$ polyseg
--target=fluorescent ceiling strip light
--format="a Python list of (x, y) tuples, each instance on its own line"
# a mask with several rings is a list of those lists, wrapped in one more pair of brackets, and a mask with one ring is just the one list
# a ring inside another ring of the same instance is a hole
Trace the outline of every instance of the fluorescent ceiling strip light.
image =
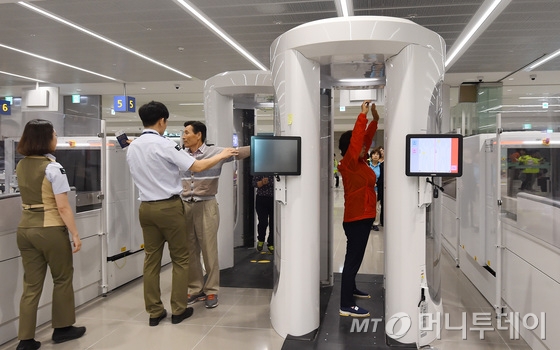
[(560, 97), (558, 96), (526, 96), (522, 96), (518, 98), (521, 99), (560, 99)]
[(218, 26), (206, 16), (197, 8), (188, 1), (180, 0), (173, 0), (180, 5), (190, 13), (198, 20), (208, 28), (216, 34), (224, 41), (257, 67), (264, 71), (270, 70), (253, 56), (237, 42), (227, 34)]
[[(1, 47), (15, 51), (21, 53), (37, 58), (54, 63), (85, 72), (91, 74), (99, 76), (110, 80), (117, 81), (119, 80), (115, 78), (114, 78), (104, 75), (91, 71), (75, 66), (62, 62), (42, 56), (29, 52), (5, 45), (0, 43), (0, 47)], [(36, 79), (28, 78), (34, 80)]]
[[(445, 63), (446, 68), (450, 67), (466, 50), (473, 42), (469, 42), (490, 16), (503, 1), (501, 9), (494, 14), (494, 18), (498, 16), (501, 12), (512, 0), (486, 0), (479, 10), (467, 25), (464, 31), (460, 34), (459, 39), (464, 33), (468, 33), (454, 45), (450, 50)], [(478, 19), (475, 18), (481, 10), (489, 1), (493, 1)], [(488, 25), (492, 22), (486, 24)]]
[(338, 80), (338, 82), (349, 83), (364, 83), (379, 82), (383, 80), (382, 78), (359, 78), (351, 79), (353, 78), (350, 78), (346, 79), (342, 79)]
[(139, 52), (129, 48), (109, 39), (87, 29), (71, 22), (31, 4), (19, 0), (18, 4), (28, 8), (42, 15), (50, 18), (63, 24), (73, 28), (82, 32), (105, 42), (139, 57), (176, 73), (192, 80), (192, 76), (189, 75), (176, 69), (142, 54)]
[(39, 80), (34, 78), (24, 76), (11, 73), (6, 72), (4, 71), (0, 71), (0, 74), (3, 74), (16, 77), (25, 79), (30, 80), (41, 83), (46, 83), (46, 81)]
[(550, 54), (546, 55), (540, 59), (539, 59), (524, 69), (526, 71), (530, 71), (553, 59), (560, 55), (560, 49), (557, 50)]
[(337, 15), (340, 17), (346, 17), (353, 16), (354, 14), (352, 1), (346, 0), (335, 0), (335, 4), (337, 11)]
[(195, 106), (204, 105), (204, 103), (200, 102), (198, 103), (179, 103), (180, 106)]

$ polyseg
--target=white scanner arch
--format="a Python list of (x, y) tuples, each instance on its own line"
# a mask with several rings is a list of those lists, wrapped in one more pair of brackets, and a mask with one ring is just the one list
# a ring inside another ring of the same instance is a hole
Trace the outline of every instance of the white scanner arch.
[(428, 116), (434, 93), (443, 80), (445, 52), (445, 43), (439, 35), (408, 20), (385, 17), (360, 16), (322, 20), (303, 24), (279, 36), (271, 46), (271, 69), (277, 108), (274, 119), (274, 134), (280, 136), (302, 136), (302, 176), (289, 176), (281, 178), (282, 194), (277, 206), (276, 277), (271, 304), (271, 319), (274, 329), (282, 336), (303, 336), (319, 328), (319, 282), (320, 200), (319, 181), (321, 177), (318, 157), (320, 145), (320, 88), (321, 66), (329, 64), (335, 56), (370, 54), (382, 54), (388, 58), (385, 62), (385, 102), (387, 113), (385, 124), (386, 176), (385, 207), (385, 319), (389, 320), (393, 315), (404, 312), (411, 317), (411, 329), (397, 340), (402, 343), (429, 344), (435, 337), (435, 332), (420, 332), (418, 326), (419, 304), (422, 288), (425, 292), (427, 312), (442, 312), (441, 299), (432, 301), (426, 281), (426, 204), (419, 194), (426, 190), (422, 179), (405, 176), (405, 134), (427, 132)]
[[(272, 86), (271, 75), (269, 71), (234, 71), (219, 74), (206, 80), (204, 90), (204, 97), (205, 119), (207, 127), (207, 142), (221, 147), (231, 147), (234, 128), (234, 99), (236, 95), (245, 94), (268, 94), (272, 95), (274, 91)], [(216, 196), (218, 203), (224, 203), (220, 208), (220, 223), (218, 233), (218, 247), (220, 270), (234, 266), (234, 237), (233, 233), (239, 224), (235, 216), (235, 205), (240, 206), (240, 196), (234, 196), (233, 166), (225, 164), (222, 169), (222, 173), (219, 180), (219, 190)], [(238, 198), (238, 202), (234, 205), (226, 204), (232, 202), (232, 198)], [(243, 190), (238, 188), (239, 193)]]

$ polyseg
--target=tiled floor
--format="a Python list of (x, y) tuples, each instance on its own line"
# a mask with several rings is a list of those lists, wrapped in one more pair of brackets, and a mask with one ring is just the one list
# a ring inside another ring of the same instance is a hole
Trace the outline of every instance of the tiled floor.
[[(87, 333), (81, 339), (61, 344), (53, 344), (50, 338), (52, 331), (49, 324), (39, 327), (35, 338), (42, 342), (41, 349), (71, 350), (92, 349), (115, 349), (119, 350), (138, 349), (193, 349), (197, 350), (222, 349), (240, 350), (255, 349), (281, 349), (284, 340), (272, 329), (269, 317), (269, 303), (272, 290), (235, 288), (221, 288), (219, 296), (220, 305), (214, 309), (206, 309), (202, 303), (194, 304), (194, 316), (177, 325), (172, 325), (169, 317), (161, 322), (158, 327), (148, 327), (148, 316), (144, 311), (141, 278), (113, 292), (104, 298), (99, 298), (79, 308), (77, 312), (77, 325), (87, 326)], [(492, 312), (492, 308), (455, 265), (450, 256), (445, 253), (442, 260), (442, 294), (445, 312), (449, 312), (451, 319), (460, 319), (461, 312)], [(442, 339), (431, 344), (441, 350), (463, 350), (530, 349), (523, 340), (510, 341), (508, 333), (487, 332), (485, 341), (470, 333), (467, 340), (462, 340), (460, 331), (442, 331)], [(372, 231), (360, 273), (383, 274), (383, 230), (376, 232)], [(334, 189), (335, 201), (334, 218), (335, 222), (334, 261), (335, 272), (341, 272), (345, 251), (345, 238), (341, 223), (342, 217), (343, 189)], [(168, 305), (170, 290), (171, 269), (168, 265), (162, 272), (162, 300)], [(0, 350), (16, 348), (17, 340), (1, 345)]]

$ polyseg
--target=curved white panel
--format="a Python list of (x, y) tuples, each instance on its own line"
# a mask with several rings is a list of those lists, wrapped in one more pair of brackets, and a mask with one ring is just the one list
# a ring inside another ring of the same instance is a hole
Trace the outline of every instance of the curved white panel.
[(278, 111), (275, 117), (275, 135), (290, 136), (302, 136), (302, 145), (301, 176), (282, 176), (277, 187), (286, 186), (286, 203), (276, 201), (275, 242), (275, 287), (271, 303), (271, 322), (276, 331), (284, 338), (288, 335), (301, 336), (313, 331), (319, 327), (319, 287), (320, 207), (320, 164), (319, 160), (320, 138), (320, 117), (319, 64), (305, 58), (297, 51), (289, 50), (275, 57), (273, 62), (274, 86), (276, 90)]
[[(386, 319), (399, 312), (404, 312), (411, 317), (412, 323), (411, 331), (397, 341), (404, 343), (416, 343), (420, 345), (428, 344), (435, 339), (435, 331), (419, 339), (418, 328), (418, 304), (420, 300), (421, 284), (425, 282), (426, 264), (426, 218), (425, 207), (419, 207), (418, 189), (420, 182), (425, 184), (425, 177), (406, 177), (405, 172), (405, 139), (407, 134), (426, 132), (431, 98), (435, 87), (443, 77), (443, 54), (419, 45), (409, 45), (401, 53), (386, 62), (387, 84), (386, 89), (387, 97), (386, 101), (387, 115), (385, 122), (385, 149), (388, 161), (385, 166), (386, 177), (385, 214), (385, 278), (386, 300), (385, 315)], [(426, 293), (429, 312), (442, 311), (441, 303), (435, 305)]]
[(405, 47), (411, 44), (421, 45), (439, 52), (445, 52), (445, 43), (439, 35), (409, 20), (397, 18), (376, 16), (360, 16), (358, 17), (333, 18), (306, 23), (287, 32), (275, 40), (271, 47), (271, 57), (289, 49), (295, 49), (306, 57), (317, 61), (323, 64), (329, 63), (332, 55), (369, 54), (373, 53), (390, 55), (398, 53)]
[[(234, 130), (233, 121), (233, 99), (235, 94), (273, 94), (271, 78), (271, 73), (263, 71), (236, 71), (222, 73), (210, 78), (205, 82), (204, 93), (205, 119), (207, 127), (207, 142), (222, 147), (231, 147)], [(235, 223), (233, 202), (234, 194), (233, 180), (234, 176), (232, 163), (223, 165), (219, 183), (219, 190), (216, 196), (218, 203), (222, 204), (220, 208), (220, 223), (218, 233), (218, 248), (220, 269), (232, 267), (234, 263), (233, 256), (234, 241), (233, 228)]]

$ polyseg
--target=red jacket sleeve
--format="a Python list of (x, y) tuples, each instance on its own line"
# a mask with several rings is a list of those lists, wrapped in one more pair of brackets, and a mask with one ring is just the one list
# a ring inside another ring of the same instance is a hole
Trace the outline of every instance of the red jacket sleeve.
[(374, 120), (370, 122), (366, 130), (367, 120), (367, 115), (360, 113), (353, 128), (352, 135), (349, 147), (344, 157), (344, 159), (348, 161), (348, 165), (352, 167), (358, 163), (360, 153), (365, 145), (366, 153), (363, 158), (367, 160), (367, 152), (370, 147), (378, 126), (378, 122)]

